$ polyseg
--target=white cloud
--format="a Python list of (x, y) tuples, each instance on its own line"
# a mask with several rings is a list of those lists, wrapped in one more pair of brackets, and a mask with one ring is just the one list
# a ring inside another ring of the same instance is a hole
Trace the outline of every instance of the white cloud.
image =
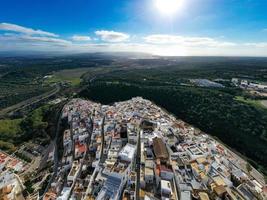
[(99, 30), (101, 31), (96, 31), (95, 34), (100, 37), (102, 41), (109, 42), (122, 42), (127, 41), (130, 37), (131, 36), (125, 33), (117, 32), (113, 31)]
[(72, 40), (77, 41), (88, 41), (92, 40), (90, 36), (89, 36), (76, 35), (72, 36)]
[(5, 35), (0, 35), (0, 41), (19, 43), (33, 43), (31, 44), (45, 43), (54, 44), (63, 46), (70, 45), (71, 43), (71, 42), (66, 40), (57, 38), (49, 37), (44, 37), (27, 35), (11, 34), (3, 34)]
[[(28, 44), (26, 45), (33, 46), (39, 46), (46, 47), (44, 46), (50, 47), (54, 45), (55, 46), (63, 46), (72, 45), (71, 41), (66, 40), (59, 38), (59, 36), (53, 33), (48, 32), (40, 30), (35, 30), (31, 28), (23, 27), (15, 24), (5, 23), (0, 23), (0, 30), (4, 31), (4, 32), (0, 37), (0, 41), (6, 45), (10, 46), (14, 46), (14, 49), (16, 49), (16, 46), (23, 45)], [(25, 49), (27, 48), (25, 45)]]
[(71, 42), (63, 39), (56, 38), (46, 37), (30, 36), (22, 36), (21, 38), (22, 40), (26, 40), (30, 41), (39, 42), (54, 43), (63, 45), (67, 45), (71, 44)]
[(34, 29), (21, 26), (15, 24), (5, 23), (0, 23), (0, 30), (9, 31), (14, 32), (21, 33), (29, 35), (36, 35), (45, 36), (54, 37), (58, 37), (58, 35), (53, 33), (48, 32), (40, 30), (34, 30)]
[(205, 37), (188, 37), (177, 35), (157, 34), (153, 34), (155, 35), (149, 35), (145, 37), (144, 38), (145, 42), (152, 44), (164, 45), (168, 44), (173, 45), (177, 45), (193, 47), (196, 46), (216, 47), (220, 47), (235, 46), (236, 44), (231, 42), (219, 41), (213, 38)]
[[(224, 38), (219, 36), (215, 38), (207, 37), (193, 37), (178, 35), (158, 34), (148, 35), (143, 38), (139, 36), (132, 35), (131, 38), (128, 34), (119, 32), (102, 30), (95, 32), (96, 37), (91, 37), (84, 35), (74, 35), (68, 40), (51, 33), (18, 26), (17, 25), (11, 26), (4, 23), (0, 24), (0, 30), (4, 30), (2, 34), (0, 34), (0, 51), (8, 50), (13, 51), (19, 50), (22, 51), (58, 51), (71, 53), (88, 52), (141, 52), (150, 53), (158, 55), (175, 56), (246, 56), (267, 56), (267, 42), (264, 41), (260, 42), (250, 41), (252, 42), (229, 42)], [(73, 42), (75, 41), (85, 41), (83, 42)]]

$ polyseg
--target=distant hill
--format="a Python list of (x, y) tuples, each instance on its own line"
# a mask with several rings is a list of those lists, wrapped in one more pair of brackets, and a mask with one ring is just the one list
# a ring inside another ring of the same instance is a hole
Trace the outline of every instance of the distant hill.
[(34, 58), (38, 57), (43, 58), (60, 57), (64, 56), (80, 58), (83, 57), (98, 59), (109, 58), (116, 58), (121, 59), (125, 58), (130, 59), (150, 58), (154, 58), (158, 56), (154, 56), (151, 54), (139, 52), (93, 52), (83, 53), (63, 52), (54, 52), (34, 51), (0, 51), (0, 58), (13, 57), (21, 57)]

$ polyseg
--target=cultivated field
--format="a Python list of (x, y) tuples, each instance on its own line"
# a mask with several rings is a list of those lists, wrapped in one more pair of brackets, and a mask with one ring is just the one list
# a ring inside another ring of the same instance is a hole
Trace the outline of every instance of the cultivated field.
[(58, 71), (53, 73), (52, 77), (47, 79), (46, 83), (54, 83), (64, 81), (70, 82), (73, 86), (79, 85), (81, 81), (81, 76), (90, 70), (88, 69), (90, 68), (78, 68), (76, 69), (67, 69)]

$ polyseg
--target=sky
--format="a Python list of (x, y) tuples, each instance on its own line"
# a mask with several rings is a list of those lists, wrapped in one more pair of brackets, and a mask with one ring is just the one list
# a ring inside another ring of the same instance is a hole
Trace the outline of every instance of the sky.
[(168, 56), (267, 56), (267, 0), (262, 0), (1, 0), (0, 5), (0, 51), (9, 52), (64, 52), (69, 53), (92, 52), (103, 52), (107, 51), (114, 52), (142, 52)]

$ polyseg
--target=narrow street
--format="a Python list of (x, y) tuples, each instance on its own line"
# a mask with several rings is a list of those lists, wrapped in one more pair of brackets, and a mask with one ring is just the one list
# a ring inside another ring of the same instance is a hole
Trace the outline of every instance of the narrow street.
[(103, 164), (105, 160), (104, 159), (104, 141), (105, 143), (104, 138), (104, 130), (105, 120), (105, 116), (104, 116), (102, 121), (101, 128), (101, 145), (100, 160), (100, 164)]
[(136, 181), (135, 194), (136, 194), (135, 198), (136, 200), (140, 200), (140, 163), (141, 147), (141, 140), (140, 135), (141, 131), (139, 131), (137, 143), (136, 159), (136, 168), (135, 166), (136, 172)]

